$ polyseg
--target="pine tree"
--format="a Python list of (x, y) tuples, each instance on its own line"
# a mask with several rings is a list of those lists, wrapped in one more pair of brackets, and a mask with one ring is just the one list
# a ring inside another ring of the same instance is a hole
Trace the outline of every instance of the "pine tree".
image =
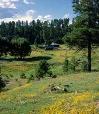
[(74, 10), (77, 15), (73, 22), (73, 28), (72, 32), (68, 34), (68, 35), (65, 39), (67, 43), (73, 46), (77, 46), (77, 47), (82, 49), (83, 48), (87, 48), (88, 52), (88, 71), (91, 72), (91, 59), (92, 53), (91, 55), (92, 49), (92, 45), (95, 44), (99, 44), (99, 38), (98, 40), (99, 30), (99, 0), (73, 0), (73, 6)]

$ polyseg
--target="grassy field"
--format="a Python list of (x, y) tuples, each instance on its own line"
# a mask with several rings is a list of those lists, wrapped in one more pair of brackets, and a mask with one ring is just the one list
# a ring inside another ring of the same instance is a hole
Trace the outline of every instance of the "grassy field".
[[(74, 50), (70, 50), (66, 48), (64, 47), (66, 46), (61, 46), (60, 50), (48, 51), (37, 49), (33, 50), (33, 51), (30, 57), (28, 57), (23, 61), (18, 61), (8, 56), (1, 59), (0, 62), (1, 68), (1, 72), (7, 75), (8, 75), (8, 77), (9, 83), (8, 83), (6, 88), (7, 90), (0, 93), (0, 114), (99, 114), (99, 74), (98, 70), (99, 66), (98, 64), (99, 56), (99, 49), (96, 50), (98, 51), (93, 51), (93, 59), (92, 57), (93, 63), (93, 69), (97, 70), (96, 71), (91, 73), (88, 73), (78, 72), (74, 74), (73, 73), (69, 74), (64, 74), (62, 67), (65, 58), (70, 58), (74, 56), (77, 57), (81, 57), (83, 53), (84, 54), (87, 54), (82, 51), (81, 52), (77, 52)], [(57, 78), (53, 79), (51, 78), (45, 78), (40, 80), (40, 81), (36, 80), (32, 81), (29, 83), (27, 83), (27, 79), (20, 79), (20, 76), (23, 72), (28, 78), (31, 74), (35, 75), (35, 70), (40, 60), (43, 60), (41, 59), (49, 60), (47, 61), (51, 64), (51, 68), (53, 72), (53, 73), (57, 75)], [(60, 88), (64, 89), (64, 85), (69, 85), (69, 90), (68, 92), (58, 91), (51, 91), (51, 88), (53, 85)]]
[(24, 72), (25, 73), (28, 75), (31, 73), (34, 74), (35, 72), (36, 67), (39, 61), (45, 59), (43, 60), (47, 60), (51, 63), (49, 64), (56, 64), (53, 66), (57, 66), (56, 67), (62, 64), (64, 61), (66, 53), (66, 51), (62, 50), (47, 51), (39, 49), (35, 49), (37, 50), (32, 50), (34, 51), (30, 54), (32, 55), (28, 57), (23, 61), (17, 61), (12, 58), (8, 56), (8, 57), (5, 58), (7, 59), (2, 58), (1, 62), (0, 60), (1, 66), (1, 72), (5, 72), (6, 74), (10, 74), (15, 76), (15, 77), (20, 75), (20, 74)]

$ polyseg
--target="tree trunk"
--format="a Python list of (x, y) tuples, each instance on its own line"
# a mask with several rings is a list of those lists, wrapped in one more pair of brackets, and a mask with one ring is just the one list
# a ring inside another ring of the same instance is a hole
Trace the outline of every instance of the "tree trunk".
[(88, 71), (91, 72), (91, 53), (92, 49), (91, 44), (91, 38), (89, 38), (88, 43)]

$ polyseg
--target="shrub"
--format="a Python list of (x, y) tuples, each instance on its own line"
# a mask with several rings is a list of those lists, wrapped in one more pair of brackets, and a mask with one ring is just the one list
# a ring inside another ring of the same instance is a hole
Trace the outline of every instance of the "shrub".
[(75, 58), (73, 57), (70, 62), (70, 67), (68, 68), (72, 71), (75, 71), (76, 70), (76, 66), (77, 66)]
[(18, 82), (18, 78), (16, 78), (15, 81)]
[(66, 84), (68, 85), (64, 85), (64, 92), (69, 92), (70, 90), (70, 85)]
[(32, 80), (34, 80), (36, 78), (31, 74), (28, 79), (27, 82), (28, 83)]
[(49, 69), (48, 74), (48, 76), (51, 77), (53, 76), (52, 70), (51, 72)]
[(81, 66), (83, 71), (88, 71), (88, 63), (85, 59), (83, 62), (82, 60), (82, 66)]
[(50, 67), (49, 63), (45, 60), (44, 60), (40, 61), (40, 62), (37, 69), (36, 73), (36, 77), (39, 79), (44, 77), (45, 75), (49, 73)]
[(63, 71), (66, 72), (68, 72), (69, 68), (69, 60), (67, 59), (65, 59), (63, 67)]
[(26, 79), (26, 77), (24, 73), (23, 72), (20, 76), (20, 78), (25, 79)]
[(81, 70), (86, 71), (88, 71), (88, 62), (86, 58), (86, 56), (82, 56), (80, 59), (80, 64), (81, 62), (80, 66), (81, 64)]
[(6, 83), (3, 79), (1, 73), (0, 75), (0, 92), (6, 85)]
[(48, 74), (48, 77), (55, 78), (57, 78), (57, 75), (53, 74), (53, 73), (50, 69), (47, 74)]
[(65, 72), (74, 71), (76, 70), (76, 66), (78, 65), (76, 59), (73, 57), (71, 60), (65, 59), (63, 67), (63, 71)]
[(54, 78), (57, 78), (57, 75), (53, 75), (50, 77)]
[(66, 92), (71, 93), (69, 92), (74, 92), (74, 85), (73, 87), (72, 83), (64, 85), (64, 92)]
[(34, 80), (34, 76), (31, 74), (29, 78), (29, 80)]
[(10, 76), (12, 79), (14, 77), (11, 73)]

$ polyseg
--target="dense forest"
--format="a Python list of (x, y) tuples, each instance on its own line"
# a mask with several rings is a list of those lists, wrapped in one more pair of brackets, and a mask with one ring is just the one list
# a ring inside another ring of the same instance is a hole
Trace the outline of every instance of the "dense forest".
[(7, 23), (3, 22), (1, 23), (0, 28), (0, 35), (3, 37), (7, 37), (10, 41), (13, 37), (17, 36), (26, 38), (30, 43), (31, 41), (31, 44), (38, 44), (47, 43), (47, 44), (53, 41), (54, 42), (61, 43), (63, 42), (62, 39), (65, 34), (69, 31), (69, 19), (55, 19), (50, 22), (48, 21), (41, 22), (43, 21), (37, 20), (38, 21), (33, 20), (32, 22), (28, 23), (28, 21), (24, 22), (23, 21), (21, 22), (22, 21), (14, 22), (15, 21)]

